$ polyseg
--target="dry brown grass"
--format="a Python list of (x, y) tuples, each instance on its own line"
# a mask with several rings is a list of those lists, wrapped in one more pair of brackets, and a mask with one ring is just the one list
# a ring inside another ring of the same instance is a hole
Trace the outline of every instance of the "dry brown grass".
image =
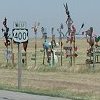
[[(60, 66), (60, 63), (59, 63), (52, 68), (45, 62), (45, 67), (43, 64), (42, 66), (42, 61), (43, 53), (40, 52), (41, 47), (42, 49), (42, 44), (41, 40), (38, 41), (37, 58), (37, 65), (38, 66), (34, 67), (34, 61), (31, 61), (31, 56), (33, 52), (34, 54), (34, 40), (30, 41), (29, 42), (27, 52), (27, 57), (28, 61), (27, 63), (29, 68), (31, 65), (31, 68), (27, 70), (24, 70), (23, 68), (22, 79), (22, 88), (27, 88), (33, 92), (37, 91), (37, 93), (42, 93), (50, 95), (55, 95), (65, 97), (73, 98), (80, 97), (81, 99), (82, 100), (84, 99), (89, 100), (100, 100), (100, 77), (99, 79), (100, 73), (100, 68), (99, 64), (95, 66), (95, 68), (93, 71), (92, 66), (88, 68), (85, 64), (86, 55), (86, 51), (88, 47), (88, 44), (87, 44), (85, 39), (81, 39), (83, 40), (77, 40), (76, 45), (78, 46), (78, 50), (77, 53), (79, 54), (77, 58), (76, 57), (76, 62), (75, 66), (70, 67), (68, 61), (64, 56), (63, 59), (63, 66)], [(9, 86), (16, 87), (17, 85), (17, 66), (11, 70), (10, 67), (5, 69), (3, 67), (0, 71), (0, 84), (2, 84), (5, 86)], [(1, 67), (5, 66), (6, 61), (3, 55), (4, 53), (5, 47), (3, 43), (3, 40), (0, 40), (1, 45), (0, 46), (0, 61)], [(17, 45), (14, 45), (15, 62), (17, 65)], [(65, 41), (64, 44), (65, 45), (66, 45)], [(46, 92), (46, 93), (43, 92), (47, 91)]]

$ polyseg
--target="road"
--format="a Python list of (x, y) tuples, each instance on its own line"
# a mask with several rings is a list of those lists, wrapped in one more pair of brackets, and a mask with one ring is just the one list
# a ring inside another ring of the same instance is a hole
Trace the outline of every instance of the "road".
[(60, 98), (47, 96), (34, 95), (30, 94), (23, 93), (15, 92), (10, 91), (0, 90), (0, 100), (70, 100), (68, 99)]

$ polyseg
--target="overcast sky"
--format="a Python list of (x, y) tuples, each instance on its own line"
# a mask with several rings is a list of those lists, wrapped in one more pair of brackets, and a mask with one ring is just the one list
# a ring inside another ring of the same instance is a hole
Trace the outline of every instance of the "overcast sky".
[[(2, 27), (2, 22), (5, 16), (8, 20), (8, 25), (10, 29), (10, 33), (13, 27), (13, 22), (16, 21), (25, 21), (27, 22), (27, 26), (29, 30), (29, 34), (30, 36), (32, 35), (33, 37), (33, 33), (31, 28), (34, 24), (36, 22), (40, 22), (40, 29), (42, 26), (47, 28), (47, 31), (50, 36), (51, 28), (52, 27), (56, 28), (55, 29), (55, 31), (54, 31), (56, 35), (58, 34), (56, 30), (60, 25), (60, 23), (63, 23), (64, 25), (64, 32), (68, 31), (67, 30), (67, 27), (65, 23), (67, 18), (66, 13), (65, 15), (65, 10), (63, 6), (63, 3), (68, 3), (69, 10), (73, 21), (74, 21), (74, 25), (76, 26), (78, 32), (80, 26), (81, 26), (84, 21), (85, 26), (84, 29), (84, 30), (88, 29), (91, 26), (95, 27), (94, 28), (94, 32), (99, 34), (100, 32), (100, 0), (0, 0), (0, 30)], [(40, 31), (39, 30), (38, 34), (41, 35)], [(3, 35), (1, 31), (0, 33), (1, 33), (0, 37), (1, 36)]]

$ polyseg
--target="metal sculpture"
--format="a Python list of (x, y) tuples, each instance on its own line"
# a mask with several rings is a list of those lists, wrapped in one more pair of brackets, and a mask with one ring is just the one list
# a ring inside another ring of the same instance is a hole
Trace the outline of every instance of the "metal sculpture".
[(44, 34), (44, 38), (43, 47), (44, 50), (42, 51), (44, 52), (43, 57), (43, 63), (44, 65), (45, 55), (47, 55), (47, 62), (50, 66), (51, 64), (51, 68), (56, 62), (57, 64), (57, 56), (55, 54), (56, 50), (55, 52), (54, 47), (56, 46), (55, 37), (53, 33), (54, 29), (54, 28), (51, 29), (52, 37), (52, 39), (50, 43), (47, 37), (47, 33), (45, 32), (43, 26), (41, 29), (42, 34)]
[(35, 67), (36, 65), (37, 61), (36, 63), (37, 57), (37, 31), (40, 24), (41, 23), (37, 23), (37, 25), (35, 22), (35, 24), (32, 28), (34, 32), (35, 36), (35, 56), (34, 54), (35, 58)]
[(87, 55), (89, 58), (90, 59), (86, 59), (86, 64), (93, 64), (93, 68), (94, 67), (95, 59), (94, 54), (95, 54), (94, 50), (95, 46), (94, 48), (95, 43), (95, 39), (93, 35), (93, 27), (91, 27), (86, 31), (85, 32), (86, 37), (87, 41), (87, 42), (89, 45), (89, 49), (87, 51)]
[(52, 48), (56, 46), (56, 44), (54, 32), (54, 27), (52, 27), (51, 31), (52, 35), (51, 46)]
[(5, 29), (2, 28), (2, 33), (3, 31), (6, 42), (5, 40), (5, 47), (6, 45), (7, 49), (10, 44), (9, 36), (8, 35), (9, 29), (7, 25), (7, 19), (6, 16), (3, 22), (4, 27)]
[(71, 26), (73, 23), (73, 21), (70, 16), (70, 11), (69, 13), (67, 2), (65, 6), (64, 4), (64, 7), (66, 11), (67, 19), (66, 23), (68, 27), (68, 32), (67, 30), (66, 36), (67, 34), (68, 33), (69, 36), (71, 32)]
[[(43, 35), (42, 39), (43, 38), (44, 39), (43, 46), (43, 50), (44, 48), (43, 53), (44, 51), (43, 56), (43, 64), (44, 66), (45, 56), (45, 52), (47, 54), (47, 53), (49, 46), (48, 42), (47, 41), (47, 34), (48, 33), (44, 32), (44, 26), (43, 28), (42, 26), (41, 31)], [(47, 61), (49, 64), (49, 59), (48, 54), (47, 57)]]
[(7, 19), (6, 16), (3, 22), (3, 24), (4, 28), (2, 28), (2, 32), (3, 32), (5, 38), (5, 42), (4, 43), (7, 49), (7, 58), (6, 56), (7, 60), (7, 66), (8, 64), (8, 58), (9, 60), (8, 55), (8, 47), (10, 44), (9, 36), (8, 35), (9, 29), (7, 25)]
[[(72, 20), (69, 12), (67, 2), (65, 6), (64, 4), (65, 12), (66, 10), (67, 19), (66, 23), (68, 28), (68, 30), (66, 34), (67, 35), (67, 39), (66, 43), (69, 43), (69, 47), (64, 47), (64, 48), (66, 51), (66, 57), (70, 57), (70, 66), (72, 66), (72, 62), (73, 60), (75, 66), (75, 57), (77, 57), (76, 50), (77, 52), (77, 47), (75, 43), (76, 27), (75, 29), (75, 25), (74, 27), (73, 22)], [(83, 27), (83, 26), (82, 25), (82, 27)]]
[(61, 67), (62, 65), (62, 56), (63, 52), (62, 54), (63, 44), (62, 39), (64, 36), (63, 31), (62, 33), (63, 25), (62, 23), (60, 26), (61, 27), (56, 30), (58, 31), (60, 36), (59, 35), (59, 39), (60, 51), (61, 55), (60, 53), (61, 59)]

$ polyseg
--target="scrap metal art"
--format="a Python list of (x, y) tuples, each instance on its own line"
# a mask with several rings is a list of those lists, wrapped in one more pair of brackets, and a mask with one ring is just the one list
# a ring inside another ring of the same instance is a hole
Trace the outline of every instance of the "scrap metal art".
[(93, 27), (91, 27), (86, 31), (84, 32), (86, 36), (87, 42), (89, 45), (89, 47), (87, 51), (87, 55), (89, 58), (90, 59), (86, 59), (86, 64), (90, 64), (88, 65), (93, 64), (93, 68), (95, 65), (95, 63), (100, 63), (98, 59), (98, 56), (100, 56), (100, 47), (98, 43), (100, 41), (100, 37), (98, 35), (98, 37), (94, 35), (93, 34)]
[(55, 36), (54, 31), (54, 27), (52, 27), (51, 31), (52, 35), (51, 46), (52, 48), (56, 46)]
[[(73, 26), (73, 21), (72, 20), (69, 12), (67, 2), (65, 6), (64, 4), (65, 12), (66, 10), (67, 19), (66, 23), (68, 28), (68, 30), (66, 34), (67, 35), (67, 39), (66, 43), (68, 44), (69, 42), (69, 47), (64, 47), (64, 48), (66, 51), (66, 58), (69, 57), (70, 57), (70, 66), (72, 66), (72, 60), (75, 65), (75, 57), (79, 56), (76, 54), (77, 48), (76, 44), (75, 43), (75, 39), (76, 29), (74, 25)], [(82, 25), (82, 27), (83, 27), (83, 26)]]
[(37, 25), (35, 22), (35, 24), (32, 28), (34, 32), (35, 36), (35, 56), (34, 54), (35, 58), (34, 61), (35, 59), (35, 66), (36, 66), (37, 54), (37, 31), (40, 24), (41, 23), (37, 23)]
[(2, 32), (3, 32), (5, 38), (5, 42), (4, 43), (6, 47), (7, 51), (6, 49), (7, 53), (6, 51), (7, 55), (6, 54), (7, 58), (6, 56), (7, 62), (7, 67), (8, 65), (8, 58), (9, 60), (8, 55), (8, 46), (10, 46), (10, 42), (8, 34), (9, 30), (8, 26), (7, 25), (7, 19), (6, 16), (3, 22), (3, 24), (4, 28), (2, 28)]
[(63, 44), (62, 39), (64, 36), (63, 31), (62, 33), (63, 25), (61, 22), (60, 28), (57, 29), (57, 32), (58, 30), (60, 37), (59, 35), (59, 39), (60, 51), (61, 55), (60, 53), (61, 59), (60, 58), (61, 62), (61, 67), (62, 65), (62, 55), (63, 57), (62, 53), (63, 54), (62, 50), (63, 48)]
[(7, 48), (8, 48), (8, 47), (10, 44), (9, 36), (8, 35), (9, 29), (7, 25), (7, 20), (6, 16), (3, 22), (4, 28), (4, 30), (2, 27), (2, 32), (4, 33), (5, 41), (4, 43)]
[(44, 27), (42, 27), (41, 30), (42, 34), (44, 34), (44, 38), (43, 47), (44, 50), (42, 51), (44, 52), (43, 57), (43, 64), (44, 66), (45, 54), (47, 55), (47, 62), (50, 66), (51, 64), (51, 68), (56, 62), (57, 64), (58, 59), (57, 61), (57, 55), (56, 57), (54, 47), (56, 47), (55, 36), (53, 32), (54, 30), (53, 26), (51, 30), (52, 36), (51, 42), (50, 43), (47, 37), (47, 33), (44, 31)]
[[(47, 54), (48, 50), (49, 46), (49, 44), (47, 40), (47, 34), (44, 30), (44, 26), (43, 28), (42, 26), (41, 31), (43, 35), (42, 38), (44, 39), (43, 46), (43, 50), (44, 48), (43, 53), (44, 51), (43, 56), (43, 64), (44, 66), (45, 56), (45, 52)], [(47, 61), (49, 64), (49, 59), (48, 54), (47, 57)]]
[(87, 51), (87, 55), (89, 58), (90, 59), (86, 59), (86, 64), (93, 64), (93, 68), (94, 66), (94, 49), (95, 39), (93, 35), (93, 27), (91, 27), (86, 31), (85, 32), (86, 37), (87, 41), (87, 42), (89, 45), (89, 49)]
[(58, 62), (58, 56), (57, 58), (55, 47), (57, 47), (57, 43), (56, 43), (54, 31), (54, 27), (52, 27), (51, 30), (52, 35), (51, 46), (51, 56), (50, 54), (51, 58), (51, 67), (56, 63)]

